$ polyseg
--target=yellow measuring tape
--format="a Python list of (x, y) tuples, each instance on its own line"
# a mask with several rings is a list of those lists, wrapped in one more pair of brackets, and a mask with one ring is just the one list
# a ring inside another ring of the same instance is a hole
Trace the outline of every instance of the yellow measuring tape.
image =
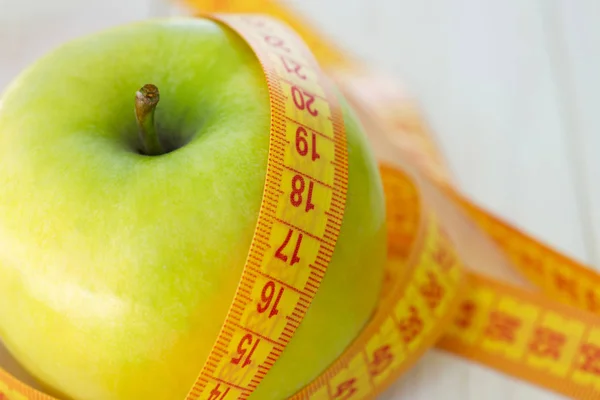
[[(266, 183), (256, 230), (236, 294), (211, 352), (186, 399), (226, 400), (247, 398), (261, 382), (293, 336), (318, 289), (334, 249), (344, 211), (348, 172), (344, 125), (331, 82), (332, 77), (356, 108), (379, 159), (386, 198), (388, 229), (388, 260), (381, 299), (369, 323), (338, 359), (292, 398), (301, 399), (357, 399), (374, 397), (393, 382), (433, 345), (541, 386), (575, 398), (600, 398), (600, 280), (598, 274), (539, 243), (466, 200), (452, 185), (442, 158), (412, 105), (385, 79), (345, 56), (286, 8), (272, 2), (209, 2), (189, 0), (199, 11), (215, 13), (208, 16), (229, 26), (248, 42), (263, 66), (270, 93), (272, 125)], [(0, 368), (0, 400), (55, 399), (28, 386)]]

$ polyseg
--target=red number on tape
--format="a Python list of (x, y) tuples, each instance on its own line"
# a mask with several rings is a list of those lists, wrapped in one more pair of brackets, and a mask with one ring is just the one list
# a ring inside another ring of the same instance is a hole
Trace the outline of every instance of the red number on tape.
[(516, 317), (509, 314), (498, 311), (492, 311), (489, 316), (489, 323), (485, 331), (486, 336), (490, 339), (510, 343), (514, 342), (516, 338), (516, 332), (521, 325), (521, 321)]
[(391, 349), (390, 345), (385, 345), (374, 351), (373, 356), (373, 360), (370, 365), (370, 371), (371, 375), (376, 376), (380, 374), (386, 370), (391, 364), (394, 358)]
[(337, 386), (337, 390), (333, 397), (336, 399), (343, 400), (348, 399), (355, 394), (357, 390), (355, 386), (356, 378), (352, 378), (342, 383)]
[(313, 104), (315, 99), (314, 95), (305, 91), (300, 90), (297, 86), (293, 85), (291, 88), (292, 97), (295, 105), (299, 110), (306, 110), (313, 116), (317, 116), (319, 111), (313, 108)]
[[(293, 206), (297, 207), (301, 205), (303, 201), (303, 197), (302, 195), (305, 189), (305, 182), (304, 178), (300, 175), (295, 175), (292, 179), (292, 190), (290, 196), (290, 200)], [(312, 198), (314, 186), (314, 182), (309, 180), (309, 184), (307, 197), (305, 211), (307, 212), (315, 208), (315, 206), (312, 202)]]
[[(307, 156), (309, 149), (309, 145), (307, 140), (308, 134), (304, 127), (300, 126), (296, 132), (296, 149), (298, 153), (302, 156)], [(320, 156), (317, 151), (316, 144), (316, 133), (312, 132), (312, 147), (311, 156), (312, 162), (320, 158)]]
[(283, 65), (288, 73), (292, 73), (299, 77), (300, 79), (304, 80), (306, 79), (306, 75), (302, 74), (300, 71), (302, 67), (303, 66), (292, 59), (288, 58), (289, 57), (280, 56)]
[(582, 364), (579, 367), (580, 370), (600, 376), (600, 347), (590, 343), (586, 343), (581, 346), (580, 352), (584, 359)]
[[(221, 385), (222, 384), (218, 383), (215, 388), (212, 389), (209, 396), (208, 400), (224, 400), (230, 390), (229, 386), (222, 392), (219, 390)], [(2, 400), (2, 398), (0, 395), (0, 400)]]
[(442, 300), (444, 295), (444, 288), (440, 284), (436, 275), (432, 272), (428, 270), (427, 275), (428, 280), (420, 289), (421, 293), (424, 297), (428, 306), (431, 310), (435, 310), (438, 307)]
[(455, 325), (460, 328), (465, 329), (469, 328), (471, 326), (474, 316), (475, 316), (476, 306), (474, 302), (470, 300), (467, 300), (460, 305), (457, 316), (454, 321)]
[(262, 314), (270, 308), (269, 317), (270, 318), (278, 314), (279, 311), (277, 307), (282, 296), (284, 289), (283, 287), (280, 288), (274, 303), (271, 308), (271, 304), (276, 290), (276, 284), (272, 281), (268, 281), (263, 288), (261, 294), (262, 303), (257, 303), (257, 311)]
[(409, 316), (401, 321), (400, 320), (399, 326), (404, 342), (408, 344), (414, 340), (421, 332), (424, 326), (423, 321), (420, 317), (417, 308), (414, 306), (409, 306)]
[(282, 49), (286, 52), (290, 52), (289, 48), (285, 46), (285, 44), (283, 40), (275, 36), (269, 35), (268, 35), (264, 37), (264, 38), (267, 43), (273, 47)]
[[(251, 363), (251, 358), (259, 343), (260, 339), (253, 340), (253, 335), (249, 333), (243, 336), (238, 345), (237, 349), (238, 357), (231, 359), (231, 363), (237, 365), (244, 359), (244, 360), (241, 367), (243, 368)], [(247, 342), (247, 346), (252, 346), (247, 356), (244, 358), (248, 349), (249, 348), (243, 345)]]
[[(293, 229), (289, 229), (288, 233), (285, 238), (281, 246), (276, 250), (275, 256), (285, 262), (287, 262), (288, 258), (283, 252), (286, 247), (291, 239), (293, 233)], [(299, 233), (293, 253), (291, 258), (290, 265), (293, 265), (301, 260), (298, 255), (302, 240), (304, 234)]]
[(529, 344), (529, 350), (535, 355), (540, 357), (551, 358), (555, 360), (559, 360), (563, 347), (566, 343), (567, 339), (563, 333), (552, 330), (552, 329), (542, 327), (536, 329), (534, 333), (534, 337)]

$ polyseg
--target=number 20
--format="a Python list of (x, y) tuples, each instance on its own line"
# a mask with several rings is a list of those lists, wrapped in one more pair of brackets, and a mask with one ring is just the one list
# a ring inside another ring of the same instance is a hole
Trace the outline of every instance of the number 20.
[(313, 105), (314, 105), (315, 96), (305, 91), (301, 91), (298, 87), (294, 85), (291, 89), (292, 98), (295, 105), (299, 110), (306, 110), (313, 116), (317, 116), (319, 111), (315, 109)]

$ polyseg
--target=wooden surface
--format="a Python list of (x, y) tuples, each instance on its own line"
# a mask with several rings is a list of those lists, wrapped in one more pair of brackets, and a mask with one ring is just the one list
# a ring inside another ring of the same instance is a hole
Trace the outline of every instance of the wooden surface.
[[(598, 23), (600, 4), (597, 0), (506, 0), (502, 1), (456, 0), (449, 2), (441, 0), (295, 0), (290, 2), (307, 15), (322, 29), (352, 51), (396, 75), (419, 101), (437, 135), (460, 187), (476, 201), (578, 260), (599, 265), (600, 209), (600, 159), (596, 155), (600, 147), (600, 124), (594, 114), (600, 102), (600, 30)], [(65, 40), (112, 25), (153, 16), (186, 13), (160, 0), (90, 0), (83, 2), (68, 0), (41, 2), (34, 0), (0, 0), (0, 91), (21, 70), (39, 56)], [(431, 351), (404, 377), (381, 397), (387, 399), (428, 400), (441, 397), (451, 400), (487, 399), (492, 400), (511, 399), (546, 400), (563, 398), (438, 351)]]

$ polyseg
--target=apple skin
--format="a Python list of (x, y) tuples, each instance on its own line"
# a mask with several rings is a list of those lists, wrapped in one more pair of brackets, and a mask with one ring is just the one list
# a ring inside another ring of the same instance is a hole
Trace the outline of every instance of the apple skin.
[[(0, 335), (7, 347), (48, 392), (66, 398), (91, 400), (130, 399), (179, 400), (184, 398), (207, 357), (232, 300), (251, 241), (261, 201), (268, 152), (270, 112), (266, 82), (256, 57), (241, 38), (218, 23), (196, 18), (147, 20), (109, 29), (63, 45), (29, 67), (9, 87), (0, 102)], [(349, 160), (348, 198), (339, 241), (321, 287), (291, 343), (253, 395), (257, 399), (281, 399), (292, 395), (322, 372), (358, 334), (374, 311), (381, 288), (386, 252), (386, 236), (384, 196), (376, 161), (356, 116), (339, 93), (348, 138)], [(148, 82), (158, 86), (162, 96), (155, 116), (161, 136), (182, 147), (161, 156), (143, 156), (136, 151), (137, 129), (133, 111), (135, 91)]]

